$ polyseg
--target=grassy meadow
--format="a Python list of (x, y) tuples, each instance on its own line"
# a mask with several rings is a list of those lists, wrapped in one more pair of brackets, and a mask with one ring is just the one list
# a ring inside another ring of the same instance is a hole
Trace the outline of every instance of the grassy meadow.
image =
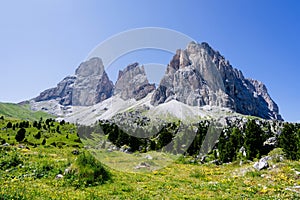
[[(256, 171), (252, 166), (254, 162), (246, 162), (242, 165), (238, 162), (220, 165), (208, 163), (202, 164), (190, 164), (190, 158), (180, 157), (179, 161), (170, 155), (165, 155), (165, 159), (174, 159), (166, 167), (154, 169), (147, 171), (131, 170), (133, 166), (142, 161), (142, 156), (134, 153), (128, 157), (135, 164), (130, 166), (126, 164), (117, 167), (126, 169), (121, 171), (109, 166), (109, 162), (102, 164), (91, 155), (93, 153), (102, 162), (108, 154), (100, 151), (87, 151), (77, 135), (75, 125), (44, 120), (27, 122), (6, 117), (0, 120), (0, 174), (0, 199), (133, 199), (300, 199), (300, 189), (294, 186), (300, 185), (300, 162), (286, 160), (282, 162), (276, 161), (270, 161), (270, 169)], [(15, 138), (21, 127), (25, 126), (25, 138), (18, 142)], [(117, 158), (117, 164), (127, 162), (122, 155), (118, 161), (118, 152), (109, 152)], [(156, 152), (150, 152), (153, 158), (152, 162), (156, 162), (164, 164), (162, 160), (155, 159)], [(11, 121), (11, 128), (6, 128)], [(58, 173), (64, 177), (58, 178)]]

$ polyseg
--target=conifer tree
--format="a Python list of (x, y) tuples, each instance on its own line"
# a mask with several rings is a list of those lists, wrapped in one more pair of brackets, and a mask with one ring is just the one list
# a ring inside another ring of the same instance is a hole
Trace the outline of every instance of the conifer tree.
[(246, 158), (252, 160), (253, 158), (257, 158), (261, 156), (261, 152), (263, 144), (263, 132), (259, 125), (257, 124), (255, 120), (251, 120), (247, 122), (245, 132), (245, 139), (244, 144), (246, 151), (247, 155)]
[(285, 124), (281, 134), (280, 133), (279, 140), (279, 145), (283, 150), (285, 153), (287, 158), (293, 160), (299, 159), (300, 156), (299, 155), (300, 151), (299, 146), (299, 137), (297, 133), (297, 131), (294, 125), (289, 123)]

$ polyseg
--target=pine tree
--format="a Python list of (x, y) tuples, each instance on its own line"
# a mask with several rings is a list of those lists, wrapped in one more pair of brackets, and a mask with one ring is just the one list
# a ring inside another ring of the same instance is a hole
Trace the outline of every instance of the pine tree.
[(24, 140), (26, 131), (24, 128), (21, 128), (17, 133), (15, 137), (16, 141), (20, 142)]
[(6, 128), (12, 128), (12, 123), (10, 122), (8, 122), (6, 126)]
[(170, 132), (165, 128), (163, 128), (159, 133), (158, 140), (159, 138), (158, 143), (158, 148), (156, 149), (160, 149), (162, 148), (171, 142), (173, 137), (173, 134)]
[(59, 124), (58, 126), (57, 124), (56, 131), (57, 133), (61, 133), (60, 128)]
[(41, 137), (41, 132), (40, 131), (35, 135), (34, 136), (36, 139), (40, 139)]
[(288, 124), (285, 124), (281, 134), (280, 133), (279, 140), (279, 145), (283, 150), (285, 153), (287, 158), (293, 160), (299, 159), (299, 150), (300, 152), (299, 145), (299, 137), (296, 130), (295, 126), (292, 124), (286, 123)]
[(246, 155), (247, 159), (253, 160), (251, 159), (260, 157), (261, 152), (263, 145), (263, 132), (259, 125), (257, 124), (255, 120), (251, 120), (247, 122), (246, 127), (245, 134), (245, 138), (244, 145), (246, 150), (247, 156)]
[(46, 143), (46, 139), (44, 138), (42, 142), (42, 145), (45, 145)]

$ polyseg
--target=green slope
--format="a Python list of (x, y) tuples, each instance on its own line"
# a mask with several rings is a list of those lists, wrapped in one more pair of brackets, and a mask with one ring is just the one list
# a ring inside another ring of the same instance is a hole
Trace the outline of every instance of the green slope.
[[(273, 150), (268, 154), (275, 159), (268, 160), (270, 168), (257, 171), (253, 168), (254, 162), (247, 161), (241, 162), (237, 161), (221, 165), (215, 165), (211, 163), (199, 164), (190, 161), (193, 157), (185, 156), (161, 169), (150, 171), (122, 172), (101, 164), (104, 158), (102, 152), (111, 157), (122, 152), (116, 151), (109, 152), (98, 149), (86, 149), (79, 138), (74, 124), (46, 120), (42, 120), (40, 126), (31, 121), (27, 126), (22, 120), (14, 119), (0, 119), (0, 199), (6, 200), (15, 199), (30, 200), (69, 199), (91, 199), (95, 200), (110, 199), (143, 199), (147, 200), (164, 199), (221, 199), (300, 199), (300, 179), (298, 173), (300, 169), (300, 161), (282, 160), (276, 158), (283, 153), (280, 149)], [(24, 139), (19, 142), (15, 139), (20, 129), (20, 125), (26, 130)], [(146, 163), (152, 166), (158, 161), (154, 154), (152, 161), (143, 157)], [(132, 154), (124, 154), (123, 161), (129, 157), (143, 155), (137, 152)], [(6, 128), (9, 121), (13, 128)], [(102, 179), (104, 174), (109, 178)], [(58, 178), (57, 174), (65, 174)]]
[(34, 111), (30, 110), (29, 105), (30, 104), (18, 105), (20, 104), (8, 103), (0, 103), (0, 116), (4, 116), (9, 117), (16, 118), (24, 120), (38, 120), (42, 117), (43, 118), (51, 118), (55, 117), (51, 115), (41, 111)]

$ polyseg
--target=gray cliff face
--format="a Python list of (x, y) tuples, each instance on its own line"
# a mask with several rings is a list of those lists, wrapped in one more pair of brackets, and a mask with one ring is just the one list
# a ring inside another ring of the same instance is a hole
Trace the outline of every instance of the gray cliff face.
[(79, 67), (76, 69), (75, 76), (71, 76), (67, 77), (58, 83), (57, 87), (46, 90), (33, 100), (38, 101), (44, 101), (54, 99), (58, 100), (60, 104), (65, 106), (68, 105), (86, 106), (93, 105), (106, 99), (112, 96), (113, 92), (113, 83), (109, 79), (104, 69), (101, 59), (97, 58), (92, 58), (85, 62), (81, 63)]
[(257, 116), (267, 119), (275, 119), (282, 120), (278, 111), (278, 107), (269, 95), (266, 88), (261, 82), (249, 79), (245, 79), (241, 71), (234, 69), (224, 57), (218, 52), (214, 50), (206, 43), (198, 44), (191, 42), (185, 50), (178, 50), (168, 66), (165, 74), (158, 87), (153, 94), (151, 101), (151, 105), (157, 105), (174, 99), (192, 106), (201, 106), (208, 105), (213, 106), (226, 107), (242, 114)]
[(127, 66), (123, 71), (119, 71), (118, 79), (115, 85), (114, 92), (115, 95), (120, 95), (121, 98), (125, 100), (132, 98), (139, 100), (143, 98), (148, 94), (154, 90), (155, 90), (155, 85), (149, 83), (143, 66), (138, 66), (138, 63), (134, 63), (132, 64)]
[(62, 81), (57, 84), (57, 87), (45, 90), (46, 91), (41, 92), (39, 96), (34, 99), (34, 100), (38, 102), (41, 101), (45, 101), (49, 100), (54, 99), (58, 100), (61, 105), (71, 105), (72, 103), (72, 94), (74, 83), (76, 79), (76, 77), (74, 76), (69, 76), (65, 78)]
[(75, 73), (76, 77), (77, 77), (75, 81), (74, 86), (72, 98), (72, 105), (79, 106), (88, 106), (93, 105), (102, 101), (112, 96), (113, 90), (113, 83), (109, 79), (105, 71), (104, 72), (104, 67), (101, 59), (97, 58), (93, 58), (88, 61), (81, 63), (77, 69)]

